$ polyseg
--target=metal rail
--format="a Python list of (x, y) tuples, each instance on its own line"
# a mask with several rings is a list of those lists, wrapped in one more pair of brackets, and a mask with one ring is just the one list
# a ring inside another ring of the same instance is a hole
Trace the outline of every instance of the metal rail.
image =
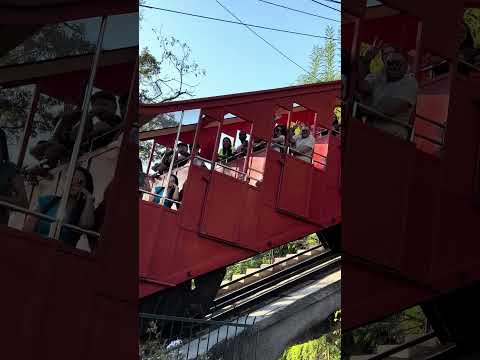
[(231, 285), (245, 279), (253, 276), (257, 274), (268, 270), (274, 267), (290, 261), (292, 258), (304, 255), (308, 252), (321, 248), (324, 245), (318, 245), (306, 250), (305, 250), (289, 258), (288, 257), (285, 259), (276, 263), (271, 264), (259, 270), (246, 275), (242, 277), (224, 284), (219, 288), (223, 288)]
[(373, 357), (368, 358), (368, 360), (381, 360), (389, 358), (392, 355), (394, 355), (406, 349), (408, 349), (414, 346), (425, 342), (436, 337), (436, 336), (434, 332), (430, 332), (417, 338), (400, 345), (397, 346), (391, 349), (376, 355), (371, 356)]
[(329, 253), (315, 258), (316, 264), (312, 258), (302, 263), (302, 266), (294, 266), (285, 270), (254, 283), (250, 286), (246, 286), (233, 294), (229, 294), (227, 299), (220, 298), (215, 300), (212, 310), (212, 314), (208, 319), (223, 319), (231, 317), (244, 311), (252, 307), (261, 301), (278, 295), (296, 286), (301, 282), (320, 274), (328, 274), (335, 269), (339, 269), (339, 264), (341, 260), (341, 256), (337, 254), (333, 254)]

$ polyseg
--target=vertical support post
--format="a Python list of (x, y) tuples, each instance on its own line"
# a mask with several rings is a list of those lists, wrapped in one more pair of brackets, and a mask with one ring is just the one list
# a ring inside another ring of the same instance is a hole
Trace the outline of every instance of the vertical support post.
[(216, 136), (214, 148), (214, 152), (212, 158), (212, 167), (211, 171), (214, 171), (216, 162), (218, 157), (218, 150), (220, 139), (221, 132), (223, 125), (223, 118), (219, 123)]
[(197, 123), (197, 125), (195, 131), (194, 138), (192, 146), (191, 155), (192, 161), (193, 163), (193, 158), (194, 160), (198, 153), (198, 145), (201, 128), (202, 127), (203, 111), (200, 111), (199, 117)]
[[(423, 23), (424, 22), (420, 21), (417, 26), (416, 47), (414, 60), (412, 72), (414, 73), (418, 83), (420, 76), (419, 67), (422, 49), (422, 41)], [(409, 123), (411, 126), (409, 137), (410, 142), (414, 142), (415, 136), (415, 130), (416, 108), (416, 104), (415, 102), (409, 121)]]
[(35, 114), (37, 110), (40, 92), (38, 84), (35, 84), (35, 88), (29, 112), (23, 133), (20, 142), (19, 141), (20, 146), (20, 150), (18, 153), (16, 164), (18, 169), (21, 169), (23, 165), (29, 140), (32, 132)]
[[(246, 153), (242, 171), (243, 172), (242, 176), (246, 176), (243, 174), (246, 174), (248, 169), (249, 169), (248, 164), (249, 161), (251, 157), (251, 153), (253, 148), (253, 144), (254, 136), (253, 138), (254, 132), (254, 124), (252, 123), (250, 130), (250, 140), (248, 146), (247, 153)], [(244, 178), (243, 180), (248, 180)]]
[(172, 174), (173, 167), (176, 159), (179, 139), (183, 122), (184, 114), (184, 110), (182, 110), (181, 114), (181, 118), (178, 126), (174, 148), (173, 156), (169, 166), (169, 170), (167, 175), (168, 176), (163, 179), (163, 184), (164, 190), (161, 198), (160, 203), (163, 207), (164, 202), (167, 197), (167, 192), (169, 180)]
[(73, 177), (75, 172), (76, 165), (79, 155), (80, 149), (88, 114), (88, 107), (92, 91), (103, 43), (107, 22), (108, 16), (102, 16), (101, 24), (96, 46), (95, 54), (92, 65), (90, 76), (85, 93), (82, 108), (82, 115), (77, 136), (68, 168), (64, 190), (57, 214), (55, 223), (51, 225), (49, 236), (58, 240), (60, 237), (61, 229), (66, 217), (66, 209)]
[(150, 170), (154, 155), (157, 144), (155, 141), (154, 139), (151, 151), (149, 157), (149, 159), (146, 172), (147, 176), (148, 176)]
[[(290, 151), (290, 146), (289, 137), (290, 131), (291, 115), (292, 111), (290, 110), (288, 111), (287, 122), (287, 127), (286, 125), (287, 131), (287, 135), (285, 138), (285, 154), (288, 155)], [(293, 110), (293, 107), (292, 108)]]

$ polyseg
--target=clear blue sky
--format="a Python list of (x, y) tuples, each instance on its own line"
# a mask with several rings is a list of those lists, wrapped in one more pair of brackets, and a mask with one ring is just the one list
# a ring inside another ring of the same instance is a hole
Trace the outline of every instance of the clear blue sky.
[[(140, 48), (148, 46), (152, 53), (156, 54), (156, 39), (151, 28), (161, 30), (164, 35), (173, 36), (188, 43), (192, 51), (192, 58), (208, 73), (201, 80), (191, 79), (185, 81), (190, 84), (199, 84), (195, 89), (195, 97), (203, 97), (274, 88), (292, 85), (303, 71), (277, 53), (243, 26), (218, 22), (143, 8), (144, 19), (140, 31)], [(332, 25), (337, 33), (340, 23), (294, 12), (273, 6), (254, 0), (219, 0), (244, 22), (266, 26), (280, 28), (323, 36), (327, 25)], [(304, 68), (308, 68), (309, 56), (314, 45), (322, 45), (325, 40), (259, 29), (254, 29)], [(144, 4), (181, 11), (236, 21), (214, 0), (146, 0)], [(297, 9), (340, 20), (340, 13), (324, 7), (309, 0), (288, 1), (284, 0), (270, 0), (274, 2)], [(339, 8), (335, 3), (326, 4)]]

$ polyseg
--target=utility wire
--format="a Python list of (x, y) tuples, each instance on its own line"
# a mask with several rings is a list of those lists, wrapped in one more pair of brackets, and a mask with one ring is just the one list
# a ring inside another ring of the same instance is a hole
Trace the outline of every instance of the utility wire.
[[(309, 71), (304, 68), (280, 50), (275, 46), (260, 35), (252, 29), (251, 30), (250, 26), (242, 22), (237, 16), (221, 3), (217, 0), (215, 1), (226, 11), (232, 16), (244, 25), (249, 30), (255, 35), (258, 37), (266, 43), (282, 56), (295, 65), (300, 69), (307, 74), (309, 74)], [(316, 80), (320, 81), (319, 79)]]
[(323, 0), (325, 1), (334, 3), (339, 4), (341, 4), (341, 2), (336, 0)]
[(322, 16), (308, 12), (296, 9), (295, 9), (282, 5), (273, 2), (262, 0), (258, 0), (258, 1), (275, 6), (283, 8), (296, 12), (304, 14), (313, 16), (319, 18), (337, 22), (341, 22), (340, 21), (335, 19)]
[(341, 10), (335, 8), (328, 5), (327, 5), (315, 0), (312, 0), (313, 2), (325, 7), (336, 11), (341, 13)]
[(206, 16), (195, 14), (184, 12), (174, 10), (151, 6), (142, 4), (140, 7), (157, 10), (168, 12), (196, 17), (211, 20), (234, 24), (242, 25), (252, 27), (260, 28), (274, 31), (281, 32), (310, 37), (326, 39), (330, 40), (339, 41), (339, 39), (305, 33), (298, 32), (287, 30), (277, 28), (273, 28), (264, 26), (249, 24), (222, 19)]

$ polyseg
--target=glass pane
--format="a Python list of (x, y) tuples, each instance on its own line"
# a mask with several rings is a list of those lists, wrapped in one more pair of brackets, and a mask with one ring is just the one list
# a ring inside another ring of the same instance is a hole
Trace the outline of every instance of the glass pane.
[(92, 18), (47, 25), (28, 33), (24, 33), (17, 38), (15, 42), (17, 45), (0, 58), (0, 65), (8, 65), (30, 63), (53, 59), (68, 56), (87, 54), (95, 52), (94, 51), (100, 27), (101, 17)]

